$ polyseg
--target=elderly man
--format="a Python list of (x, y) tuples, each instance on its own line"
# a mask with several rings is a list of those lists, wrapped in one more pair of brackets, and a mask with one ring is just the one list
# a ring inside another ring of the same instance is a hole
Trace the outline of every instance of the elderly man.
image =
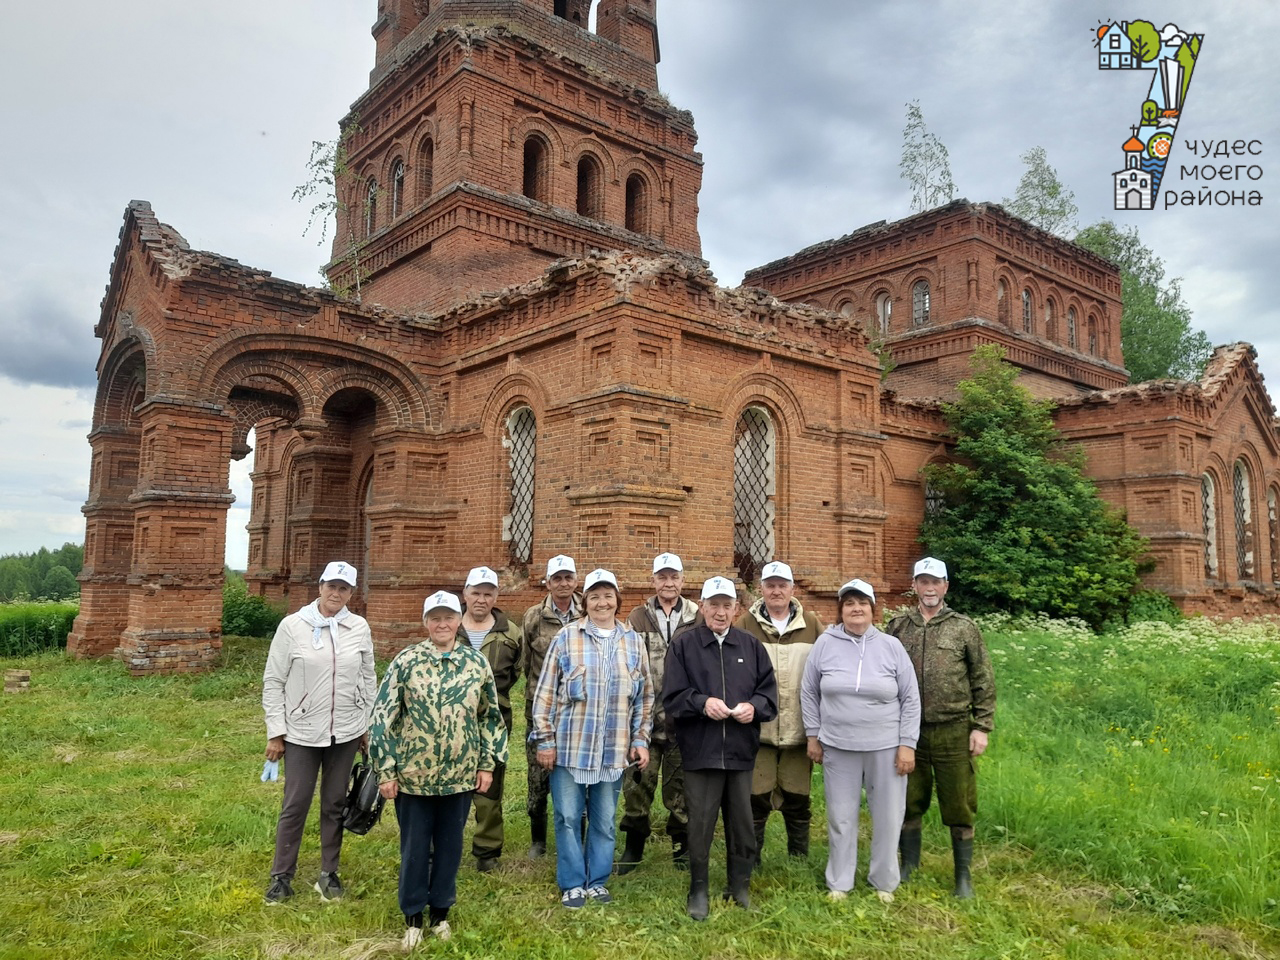
[(664, 681), (664, 705), (683, 759), (689, 828), (690, 886), (686, 911), (694, 920), (705, 920), (709, 912), (709, 854), (718, 813), (723, 811), (728, 883), (724, 896), (749, 909), (749, 882), (756, 855), (750, 796), (752, 770), (760, 741), (760, 726), (774, 717), (777, 707), (777, 690), (773, 666), (762, 644), (754, 636), (732, 626), (738, 607), (735, 584), (724, 577), (712, 577), (701, 590), (703, 623), (677, 636), (667, 652)]
[(908, 779), (905, 819), (900, 840), (902, 883), (920, 865), (922, 821), (936, 783), (939, 809), (943, 823), (950, 828), (954, 862), (954, 896), (971, 899), (974, 895), (970, 873), (977, 799), (976, 770), (973, 760), (986, 750), (993, 725), (996, 697), (993, 668), (979, 628), (969, 619), (944, 604), (949, 584), (946, 563), (928, 556), (915, 564), (912, 580), (918, 606), (890, 622), (884, 631), (903, 642), (917, 674), (922, 704), (922, 720), (914, 770)]
[[(458, 639), (481, 653), (490, 665), (495, 681), (500, 711), (508, 736), (513, 726), (509, 693), (518, 678), (522, 652), (522, 630), (495, 605), (500, 592), (497, 573), (485, 565), (471, 570), (466, 579), (462, 595), (465, 608), (457, 631)], [(502, 803), (506, 764), (498, 763), (488, 789), (476, 792), (474, 799), (476, 827), (473, 837), (472, 852), (480, 872), (488, 872), (498, 865), (504, 842)]]
[[(575, 560), (565, 554), (549, 558), (544, 579), (549, 593), (543, 600), (525, 611), (522, 622), (524, 642), (522, 671), (526, 679), (525, 692), (526, 731), (533, 732), (532, 698), (541, 673), (546, 652), (551, 642), (564, 627), (582, 617), (584, 613), (582, 598), (578, 592)], [(528, 855), (530, 859), (539, 859), (547, 853), (547, 818), (549, 789), (549, 772), (538, 764), (535, 742), (526, 738), (527, 782), (527, 810), (531, 825), (531, 843)]]
[(673, 859), (678, 868), (687, 866), (688, 819), (684, 804), (683, 775), (679, 749), (671, 738), (661, 704), (664, 664), (667, 650), (676, 637), (703, 621), (696, 604), (682, 597), (684, 581), (682, 561), (676, 554), (664, 553), (654, 558), (652, 582), (655, 594), (631, 611), (627, 622), (645, 645), (655, 694), (654, 718), (648, 767), (626, 777), (623, 788), (624, 814), (620, 824), (627, 838), (616, 872), (620, 875), (630, 872), (642, 861), (645, 844), (651, 832), (650, 813), (661, 772), (663, 803), (667, 811), (666, 831), (672, 842)]
[(812, 764), (808, 757), (800, 697), (801, 683), (807, 658), (825, 627), (813, 613), (806, 611), (794, 597), (795, 584), (791, 568), (787, 563), (775, 561), (765, 564), (761, 572), (762, 596), (739, 619), (736, 626), (757, 638), (768, 652), (776, 673), (778, 692), (777, 720), (764, 724), (750, 792), (758, 857), (762, 851), (767, 820), (772, 810), (780, 808), (786, 829), (788, 854), (803, 859), (809, 852), (811, 812), (810, 791)]

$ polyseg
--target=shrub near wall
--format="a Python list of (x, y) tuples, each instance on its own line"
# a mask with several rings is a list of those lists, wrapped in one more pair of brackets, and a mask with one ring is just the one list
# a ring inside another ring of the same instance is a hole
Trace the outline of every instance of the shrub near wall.
[(264, 597), (249, 594), (244, 579), (234, 572), (228, 572), (224, 583), (223, 600), (222, 633), (227, 636), (271, 637), (283, 616), (283, 611), (269, 603)]
[(34, 601), (0, 604), (0, 657), (15, 657), (52, 649), (65, 648), (68, 634), (79, 611), (78, 603)]

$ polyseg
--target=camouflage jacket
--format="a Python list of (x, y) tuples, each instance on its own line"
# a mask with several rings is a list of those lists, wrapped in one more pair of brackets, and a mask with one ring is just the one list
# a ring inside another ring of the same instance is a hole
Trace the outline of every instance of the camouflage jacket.
[(397, 781), (401, 790), (412, 795), (452, 795), (474, 789), (477, 771), (493, 770), (507, 759), (507, 732), (501, 717), (493, 674), (484, 656), (464, 643), (458, 643), (449, 654), (439, 654), (428, 640), (402, 650), (392, 661), (383, 680), (374, 707), (370, 731), (371, 753), (380, 782)]
[(532, 705), (533, 695), (541, 674), (546, 652), (552, 641), (567, 624), (577, 622), (584, 614), (583, 597), (575, 592), (571, 600), (570, 616), (563, 622), (554, 612), (550, 595), (545, 596), (543, 601), (527, 609), (523, 618), (523, 630), (524, 644), (521, 671), (526, 678), (525, 695), (525, 717), (528, 722), (528, 730), (532, 730)]
[(654, 703), (652, 733), (652, 740), (661, 743), (669, 742), (673, 739), (666, 723), (665, 709), (662, 703), (664, 669), (666, 654), (669, 644), (678, 636), (704, 621), (697, 605), (687, 598), (680, 598), (680, 607), (673, 611), (674, 618), (670, 637), (665, 635), (658, 620), (655, 596), (638, 606), (630, 613), (627, 622), (644, 644), (647, 650), (650, 675), (654, 690)]
[(993, 729), (996, 695), (993, 668), (980, 631), (974, 622), (945, 605), (927, 624), (917, 608), (895, 618), (885, 626), (884, 632), (897, 637), (906, 649), (916, 671), (922, 703), (922, 723), (969, 722), (970, 728), (989, 732)]
[(761, 726), (761, 744), (777, 747), (794, 747), (807, 744), (800, 700), (801, 683), (808, 657), (824, 627), (815, 614), (804, 610), (798, 601), (792, 599), (790, 617), (781, 635), (774, 626), (764, 606), (764, 599), (759, 599), (734, 624), (758, 639), (764, 646), (774, 667), (777, 685), (777, 717)]
[[(512, 725), (512, 713), (509, 695), (520, 674), (523, 645), (523, 636), (520, 625), (511, 620), (497, 607), (491, 610), (495, 622), (485, 637), (480, 649), (490, 666), (496, 685), (498, 701), (506, 729), (510, 732)], [(457, 634), (459, 644), (470, 646), (470, 642), (464, 626), (460, 625)]]

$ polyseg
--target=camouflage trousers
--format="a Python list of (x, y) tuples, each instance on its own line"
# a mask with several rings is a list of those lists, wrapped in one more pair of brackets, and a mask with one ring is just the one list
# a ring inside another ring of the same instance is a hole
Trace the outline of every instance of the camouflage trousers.
[(525, 746), (527, 765), (527, 812), (531, 822), (545, 822), (547, 817), (548, 801), (550, 790), (550, 771), (544, 769), (538, 764), (536, 744), (526, 739)]
[(688, 816), (686, 808), (684, 785), (684, 772), (680, 753), (677, 744), (653, 742), (650, 746), (649, 764), (644, 771), (632, 770), (624, 774), (622, 830), (642, 832), (646, 837), (651, 831), (650, 813), (660, 777), (662, 784), (662, 802), (667, 811), (666, 834), (678, 843), (684, 844), (688, 833)]
[(942, 822), (949, 827), (973, 827), (976, 816), (977, 798), (976, 763), (969, 751), (970, 724), (966, 721), (946, 723), (922, 723), (916, 753), (915, 771), (908, 777), (906, 801), (906, 822), (918, 821), (929, 808), (935, 783)]

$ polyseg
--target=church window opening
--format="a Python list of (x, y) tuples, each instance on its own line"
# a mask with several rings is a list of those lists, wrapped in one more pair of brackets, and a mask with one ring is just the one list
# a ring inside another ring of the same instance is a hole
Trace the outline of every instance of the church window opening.
[(892, 299), (887, 292), (879, 295), (876, 300), (876, 314), (880, 334), (886, 334), (890, 331), (892, 314)]
[(626, 196), (625, 225), (626, 229), (638, 233), (647, 233), (649, 229), (649, 213), (648, 186), (644, 177), (637, 173), (632, 173), (626, 181)]
[(745, 583), (754, 583), (762, 566), (773, 558), (776, 481), (776, 433), (772, 417), (763, 407), (749, 406), (743, 412), (736, 423), (734, 445), (734, 561), (739, 575)]
[(1004, 280), (999, 280), (997, 288), (997, 320), (1007, 326), (1009, 325), (1009, 306), (1007, 292), (1007, 286)]
[(433, 175), (434, 145), (432, 140), (428, 138), (423, 141), (419, 149), (418, 158), (418, 203), (424, 203), (431, 196), (433, 189)]
[(1022, 308), (1022, 319), (1024, 332), (1029, 333), (1034, 333), (1032, 296), (1029, 289), (1024, 289), (1021, 294)]
[(923, 326), (929, 322), (930, 310), (930, 287), (928, 281), (920, 280), (915, 283), (912, 290), (912, 308), (913, 312), (912, 319), (914, 326)]
[(1277, 489), (1273, 486), (1268, 489), (1267, 498), (1268, 526), (1270, 557), (1270, 571), (1273, 584), (1280, 583), (1280, 498), (1277, 493)]
[(391, 216), (393, 220), (399, 216), (403, 208), (404, 170), (404, 163), (398, 160), (393, 167), (392, 182)]
[(509, 495), (509, 511), (503, 519), (502, 537), (508, 544), (509, 558), (515, 564), (529, 564), (532, 560), (532, 552), (534, 521), (534, 486), (536, 451), (536, 418), (529, 406), (519, 406), (509, 414), (505, 427), (504, 446), (507, 450), (510, 482)]
[(1236, 461), (1233, 472), (1233, 491), (1236, 549), (1239, 578), (1246, 581), (1254, 578), (1254, 558), (1250, 482), (1247, 469), (1243, 461)]
[(1205, 540), (1204, 567), (1206, 577), (1215, 578), (1218, 574), (1216, 500), (1216, 489), (1212, 474), (1202, 474), (1201, 485), (1202, 527)]
[(546, 144), (538, 137), (532, 136), (525, 140), (523, 155), (523, 195), (531, 199), (548, 203), (548, 161)]
[(1087, 324), (1087, 348), (1090, 355), (1097, 355), (1098, 351), (1098, 344), (1097, 325), (1096, 320), (1090, 318)]
[(579, 215), (593, 219), (601, 219), (603, 210), (602, 177), (600, 164), (592, 155), (585, 154), (578, 160), (577, 171), (577, 191), (576, 210)]
[(1067, 326), (1067, 346), (1072, 349), (1077, 349), (1077, 333), (1076, 312), (1074, 307), (1068, 309), (1066, 322)]
[(926, 479), (924, 483), (924, 514), (926, 518), (935, 518), (940, 514), (944, 506), (944, 499), (942, 494), (932, 482)]
[(377, 205), (378, 187), (375, 179), (370, 178), (366, 187), (365, 210), (365, 236), (371, 236), (377, 228)]

